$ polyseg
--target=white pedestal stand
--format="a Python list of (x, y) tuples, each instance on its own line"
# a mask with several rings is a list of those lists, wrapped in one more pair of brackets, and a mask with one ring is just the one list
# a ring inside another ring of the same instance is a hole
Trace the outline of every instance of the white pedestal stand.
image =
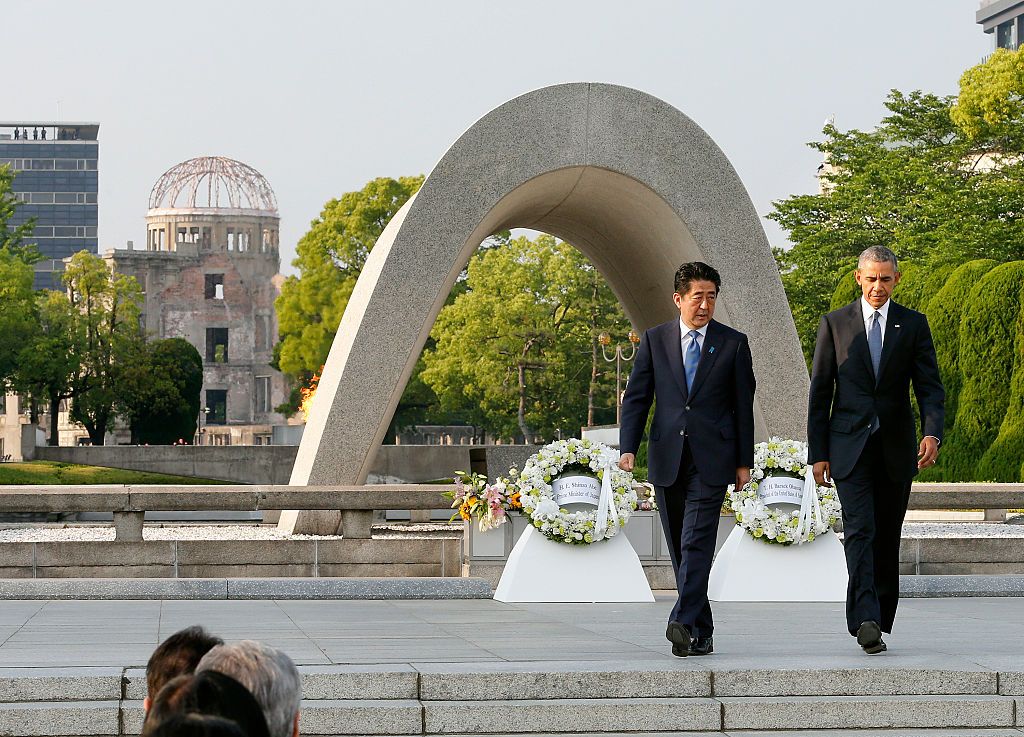
[(710, 576), (708, 599), (715, 601), (845, 602), (848, 580), (843, 545), (834, 533), (829, 532), (809, 543), (787, 546), (767, 544), (754, 539), (738, 525), (733, 530), (715, 559)]
[(551, 541), (531, 526), (525, 529), (510, 554), (493, 599), (504, 602), (651, 602), (655, 600), (639, 559), (623, 531), (608, 540), (589, 545), (570, 545)]

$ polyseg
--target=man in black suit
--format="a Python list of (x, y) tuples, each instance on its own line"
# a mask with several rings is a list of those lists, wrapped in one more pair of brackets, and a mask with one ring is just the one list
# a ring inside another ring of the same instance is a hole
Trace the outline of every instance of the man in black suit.
[[(889, 297), (900, 278), (896, 257), (887, 247), (870, 247), (860, 254), (856, 278), (863, 296), (854, 303), (823, 316), (819, 327), (811, 376), (808, 416), (809, 457), (817, 483), (830, 485), (835, 480), (843, 510), (844, 545), (849, 577), (847, 600), (847, 627), (866, 653), (875, 654), (887, 649), (880, 634), (891, 632), (899, 597), (899, 554), (902, 526), (908, 503), (912, 479), (920, 469), (935, 465), (942, 434), (945, 401), (934, 348), (926, 316), (892, 302)], [(917, 443), (909, 391), (912, 384), (920, 411), (923, 440)]]
[(679, 311), (679, 318), (649, 329), (643, 334), (622, 403), (620, 435), (620, 467), (631, 472), (653, 400), (656, 406), (649, 437), (648, 478), (654, 487), (676, 577), (678, 597), (670, 615), (666, 633), (675, 656), (706, 655), (713, 652), (713, 621), (707, 591), (721, 508), (728, 484), (748, 484), (753, 463), (754, 430), (753, 409), (755, 382), (747, 336), (712, 319), (721, 284), (719, 272), (703, 262), (681, 264), (675, 275), (673, 299)]

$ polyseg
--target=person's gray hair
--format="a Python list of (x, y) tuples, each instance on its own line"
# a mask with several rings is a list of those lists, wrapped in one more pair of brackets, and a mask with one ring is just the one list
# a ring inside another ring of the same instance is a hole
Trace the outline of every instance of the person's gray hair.
[(899, 272), (897, 258), (894, 252), (889, 248), (882, 246), (871, 246), (861, 252), (858, 259), (858, 269), (862, 268), (864, 264), (868, 262), (883, 263), (887, 262), (892, 263), (894, 272)]
[(244, 640), (214, 647), (199, 662), (196, 671), (212, 670), (234, 678), (248, 689), (262, 708), (268, 727), (270, 737), (292, 737), (295, 717), (299, 711), (301, 698), (301, 685), (299, 673), (292, 659), (282, 651), (253, 640)]

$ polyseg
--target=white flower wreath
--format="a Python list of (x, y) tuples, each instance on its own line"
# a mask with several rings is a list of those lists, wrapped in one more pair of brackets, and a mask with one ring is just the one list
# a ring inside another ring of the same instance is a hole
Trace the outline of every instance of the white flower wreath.
[[(522, 513), (528, 517), (535, 528), (551, 540), (569, 544), (588, 544), (614, 536), (625, 524), (631, 512), (637, 508), (638, 499), (633, 487), (633, 474), (617, 468), (617, 452), (603, 444), (585, 439), (571, 439), (553, 442), (545, 446), (527, 460), (517, 480), (521, 495)], [(554, 497), (551, 482), (561, 472), (576, 466), (581, 473), (595, 476), (603, 482), (605, 474), (610, 471), (611, 495), (613, 506), (605, 516), (598, 509), (571, 512), (559, 506)], [(604, 523), (599, 525), (599, 517)]]
[(728, 505), (735, 512), (736, 523), (756, 539), (769, 543), (786, 545), (807, 543), (830, 531), (841, 515), (840, 501), (834, 487), (816, 486), (821, 516), (810, 516), (808, 522), (801, 527), (799, 510), (788, 512), (766, 505), (757, 490), (764, 479), (774, 476), (787, 476), (803, 480), (811, 467), (807, 463), (807, 445), (803, 442), (772, 437), (769, 441), (755, 444), (755, 456), (750, 485), (738, 490), (731, 484), (728, 489)]

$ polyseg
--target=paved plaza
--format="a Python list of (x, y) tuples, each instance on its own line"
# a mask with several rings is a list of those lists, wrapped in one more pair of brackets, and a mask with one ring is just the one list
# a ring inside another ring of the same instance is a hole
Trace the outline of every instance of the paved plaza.
[(665, 593), (652, 604), (506, 604), (492, 600), (360, 601), (330, 600), (308, 601), (0, 601), (0, 668), (106, 666), (143, 666), (157, 643), (179, 629), (198, 622), (225, 639), (258, 639), (285, 650), (299, 665), (354, 664), (404, 664), (510, 662), (552, 664), (583, 661), (622, 664), (627, 662), (704, 668), (928, 668), (1005, 671), (1024, 670), (1024, 597), (904, 599), (888, 652), (875, 658), (863, 655), (845, 631), (842, 604), (716, 603), (716, 653), (709, 658), (672, 658), (663, 630), (673, 597)]

